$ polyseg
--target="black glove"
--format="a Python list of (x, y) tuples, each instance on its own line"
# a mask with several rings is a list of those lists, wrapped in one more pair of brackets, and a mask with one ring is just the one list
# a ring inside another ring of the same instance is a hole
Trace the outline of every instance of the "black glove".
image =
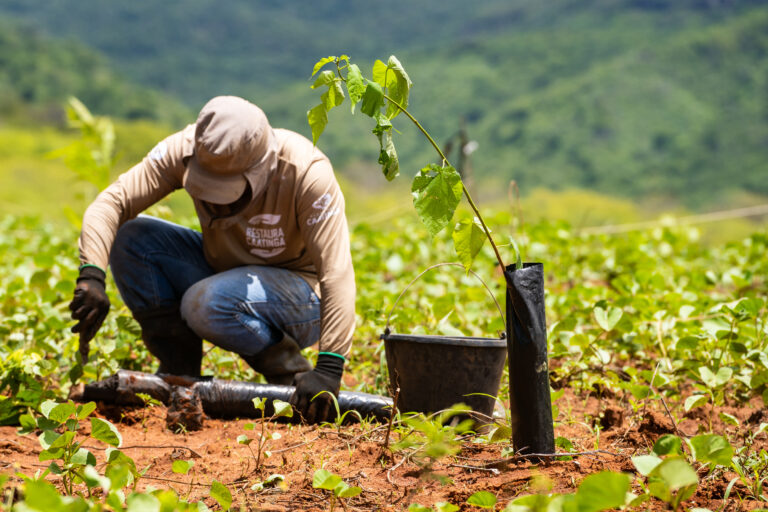
[(290, 400), (291, 404), (296, 412), (300, 414), (303, 420), (309, 423), (317, 423), (331, 420), (335, 415), (336, 411), (333, 405), (331, 396), (323, 391), (329, 392), (338, 397), (345, 359), (327, 354), (319, 354), (315, 368), (311, 371), (297, 374), (294, 380), (295, 391)]
[(79, 322), (70, 329), (74, 333), (80, 333), (80, 343), (79, 350), (84, 364), (88, 360), (89, 341), (93, 338), (105, 319), (110, 308), (110, 302), (105, 290), (105, 281), (106, 275), (101, 269), (91, 266), (86, 266), (81, 268), (74, 293), (74, 297), (69, 306), (72, 319)]

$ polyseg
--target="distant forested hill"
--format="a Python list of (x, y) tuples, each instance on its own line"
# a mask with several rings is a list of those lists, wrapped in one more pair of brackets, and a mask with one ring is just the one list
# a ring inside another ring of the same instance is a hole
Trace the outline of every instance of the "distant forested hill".
[[(88, 0), (4, 0), (0, 5), (0, 16), (34, 25), (58, 37), (77, 38), (108, 55), (113, 72), (184, 100), (194, 112), (210, 96), (226, 93), (242, 94), (263, 106), (275, 124), (308, 133), (304, 114), (314, 101), (307, 80), (312, 64), (322, 56), (344, 52), (367, 65), (371, 58), (398, 54), (414, 80), (413, 111), (442, 141), (455, 132), (463, 117), (470, 137), (480, 142), (472, 162), (477, 176), (502, 183), (515, 178), (525, 191), (540, 185), (553, 187), (582, 186), (628, 196), (651, 195), (682, 199), (688, 206), (706, 207), (732, 190), (768, 194), (768, 4), (757, 0), (509, 0), (414, 2), (410, 0), (375, 2), (345, 0), (273, 2), (264, 0), (190, 0), (160, 3), (147, 0), (117, 3)], [(342, 127), (336, 115), (321, 143), (338, 165), (354, 173), (358, 162), (372, 160), (376, 145), (365, 132), (363, 119)], [(402, 162), (410, 170), (433, 156), (411, 129), (402, 125)]]

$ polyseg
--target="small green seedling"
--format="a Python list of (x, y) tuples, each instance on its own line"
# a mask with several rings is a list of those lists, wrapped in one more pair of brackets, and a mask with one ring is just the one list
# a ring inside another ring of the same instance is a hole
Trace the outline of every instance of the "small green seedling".
[[(262, 416), (260, 420), (261, 430), (256, 439), (256, 449), (255, 453), (251, 445), (255, 440), (244, 434), (237, 436), (237, 443), (247, 446), (255, 463), (255, 472), (261, 468), (262, 457), (266, 458), (270, 455), (266, 448), (268, 442), (273, 439), (279, 439), (280, 434), (276, 432), (270, 433), (267, 429), (266, 425), (268, 421), (280, 417), (290, 418), (293, 414), (293, 409), (289, 403), (276, 399), (272, 401), (273, 415), (267, 418), (265, 417), (266, 409), (266, 398), (253, 398), (254, 408), (260, 411)], [(245, 430), (253, 430), (257, 427), (255, 423), (246, 423), (244, 426)], [(244, 472), (244, 474), (248, 473), (250, 464), (250, 460)]]
[(363, 490), (359, 487), (353, 487), (343, 481), (341, 477), (324, 469), (317, 469), (313, 476), (313, 487), (316, 488), (331, 491), (330, 498), (330, 512), (333, 512), (337, 500), (343, 504), (342, 499), (349, 498), (359, 495)]
[(162, 405), (162, 402), (145, 393), (136, 393), (137, 398), (139, 398), (142, 402), (144, 407), (142, 415), (141, 427), (146, 430), (146, 422), (148, 418), (149, 411), (154, 407)]

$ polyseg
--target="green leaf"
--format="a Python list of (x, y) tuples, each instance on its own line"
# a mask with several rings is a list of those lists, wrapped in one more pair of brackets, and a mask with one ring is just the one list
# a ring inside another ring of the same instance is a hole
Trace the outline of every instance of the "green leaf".
[(436, 502), (434, 506), (437, 512), (455, 512), (459, 511), (459, 507), (448, 502)]
[(607, 310), (600, 307), (595, 307), (593, 311), (596, 320), (599, 326), (605, 331), (609, 331), (613, 330), (620, 320), (623, 314), (621, 309), (611, 306)]
[(262, 412), (265, 410), (266, 404), (266, 398), (259, 398), (257, 397), (252, 399), (252, 402), (256, 410), (261, 410)]
[(328, 90), (320, 96), (327, 111), (329, 111), (333, 108), (343, 103), (345, 96), (342, 85), (339, 81), (333, 81), (329, 86)]
[(715, 377), (715, 382), (716, 386), (720, 387), (729, 382), (733, 375), (733, 370), (729, 367), (720, 367)]
[(663, 482), (671, 492), (672, 491), (698, 483), (698, 476), (692, 467), (683, 459), (679, 457), (673, 457), (663, 460), (648, 476), (658, 478)]
[(62, 497), (58, 492), (54, 486), (44, 480), (34, 480), (30, 479), (25, 482), (24, 488), (25, 504), (28, 509), (40, 511), (51, 511), (64, 509), (64, 503)]
[(39, 443), (43, 449), (49, 449), (51, 446), (61, 435), (51, 430), (44, 430), (38, 437)]
[(381, 134), (379, 134), (380, 148), (381, 146), (378, 162), (382, 167), (382, 171), (385, 177), (389, 181), (391, 181), (399, 175), (399, 160), (392, 138), (390, 130), (386, 130)]
[(43, 416), (48, 419), (49, 418), (49, 414), (55, 407), (59, 405), (58, 403), (52, 400), (45, 400), (40, 406), (40, 411)]
[(510, 242), (512, 246), (515, 253), (515, 261), (516, 259), (515, 267), (517, 271), (523, 268), (523, 264), (521, 252), (517, 243), (514, 238), (510, 237)]
[(359, 495), (363, 490), (359, 487), (350, 487), (347, 483), (342, 481), (333, 489), (334, 495), (341, 498), (346, 498), (353, 497)]
[(332, 473), (324, 469), (319, 469), (315, 471), (313, 478), (313, 487), (315, 488), (324, 489), (332, 491), (342, 480), (339, 476)]
[(327, 85), (332, 84), (336, 80), (336, 76), (333, 71), (326, 70), (321, 73), (317, 78), (311, 87), (313, 89)]
[(384, 100), (383, 90), (379, 84), (375, 82), (368, 82), (362, 97), (361, 112), (373, 118), (379, 113), (381, 107), (383, 106)]
[(221, 483), (216, 480), (214, 480), (211, 485), (210, 492), (210, 496), (214, 498), (221, 508), (226, 511), (230, 508), (232, 501), (232, 497), (231, 493), (227, 487)]
[(110, 479), (104, 476), (100, 475), (96, 469), (92, 465), (88, 465), (83, 469), (82, 473), (84, 477), (83, 479), (86, 484), (89, 488), (93, 488), (99, 486), (103, 488), (105, 492), (109, 492), (111, 487), (111, 483)]
[(238, 444), (249, 445), (254, 440), (245, 435), (239, 435), (236, 440), (237, 440)]
[(698, 370), (700, 376), (705, 385), (711, 388), (717, 387), (717, 381), (716, 376), (709, 368), (705, 366), (701, 366)]
[(662, 461), (662, 459), (655, 455), (642, 455), (630, 458), (639, 473), (644, 476), (648, 476)]
[(84, 448), (80, 448), (71, 456), (70, 462), (74, 464), (81, 465), (95, 466), (97, 463), (95, 456), (91, 452)]
[(695, 460), (704, 463), (711, 463), (728, 467), (732, 465), (732, 459), (734, 451), (727, 439), (722, 436), (714, 434), (706, 434), (692, 437), (689, 442), (690, 442)]
[(734, 416), (728, 413), (724, 412), (721, 411), (719, 414), (719, 418), (726, 424), (734, 425), (735, 426), (739, 426), (740, 424), (739, 420)]
[(449, 224), (461, 198), (462, 190), (462, 183), (459, 175), (453, 167), (441, 167), (433, 163), (419, 172), (414, 179), (412, 186), (413, 199), (416, 210), (431, 236), (435, 236)]
[(676, 454), (677, 455), (682, 455), (682, 443), (679, 437), (671, 434), (665, 434), (658, 439), (655, 443), (652, 450), (654, 454), (659, 456), (664, 455)]
[(397, 58), (393, 55), (389, 57), (387, 66), (390, 70), (387, 74), (387, 85), (388, 96), (394, 101), (388, 104), (386, 116), (390, 118), (394, 118), (402, 111), (400, 107), (404, 109), (408, 107), (409, 97), (409, 93), (412, 83), (405, 70)]
[(346, 79), (346, 84), (351, 104), (351, 111), (354, 115), (355, 106), (361, 99), (364, 93), (366, 87), (364, 81), (361, 71), (358, 66), (350, 63)]
[(618, 508), (624, 505), (627, 493), (630, 491), (630, 484), (631, 480), (628, 474), (607, 471), (603, 471), (598, 473), (587, 476), (580, 484), (577, 491), (578, 507), (579, 512), (594, 512), (614, 508)]
[(386, 87), (387, 85), (386, 81), (387, 77), (387, 65), (382, 61), (377, 59), (374, 63), (372, 70), (372, 77), (374, 81), (382, 88)]
[(308, 111), (307, 116), (308, 122), (311, 128), (313, 141), (313, 144), (317, 145), (317, 141), (323, 132), (328, 121), (326, 108), (324, 104), (319, 104)]
[(51, 420), (55, 421), (59, 423), (63, 423), (71, 416), (76, 415), (76, 410), (75, 406), (71, 403), (65, 402), (57, 405), (48, 412), (47, 418)]
[(511, 428), (507, 425), (499, 425), (493, 432), (490, 439), (490, 443), (504, 442), (508, 442), (511, 438), (512, 432)]
[(685, 400), (684, 405), (684, 410), (687, 412), (692, 409), (703, 405), (707, 403), (708, 399), (707, 395), (691, 395)]
[(274, 417), (293, 417), (293, 409), (290, 403), (281, 400), (275, 399), (272, 403), (274, 410)]
[(416, 503), (412, 503), (408, 508), (408, 512), (433, 512), (431, 508)]
[(119, 447), (122, 443), (122, 438), (116, 427), (109, 421), (98, 418), (91, 418), (91, 436), (96, 439), (106, 443), (112, 446)]
[(160, 502), (157, 498), (150, 494), (138, 493), (135, 492), (128, 496), (127, 501), (127, 512), (160, 512)]
[(494, 509), (497, 502), (497, 498), (493, 493), (486, 491), (478, 491), (470, 496), (467, 500), (468, 504), (483, 508), (490, 509)]
[(466, 218), (457, 223), (452, 236), (456, 253), (462, 265), (469, 271), (475, 258), (483, 246), (486, 239), (485, 234), (477, 218)]
[(314, 66), (313, 68), (312, 75), (310, 76), (314, 76), (322, 67), (328, 63), (333, 62), (336, 60), (336, 56), (329, 56), (319, 60)]
[(193, 461), (178, 459), (173, 461), (172, 466), (172, 472), (179, 474), (187, 474), (193, 465)]

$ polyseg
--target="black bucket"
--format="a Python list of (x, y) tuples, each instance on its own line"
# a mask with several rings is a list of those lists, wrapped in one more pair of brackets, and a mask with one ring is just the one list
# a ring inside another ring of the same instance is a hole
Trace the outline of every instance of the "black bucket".
[(430, 413), (446, 409), (457, 403), (464, 403), (481, 415), (479, 423), (489, 423), (494, 407), (504, 369), (507, 347), (506, 339), (397, 334), (385, 333), (380, 337), (385, 341), (386, 356), (392, 389), (399, 389), (397, 396), (397, 406), (400, 411)]
[[(419, 278), (432, 269), (443, 266), (462, 266), (455, 263), (441, 263), (425, 269), (401, 292), (390, 311), (385, 331), (381, 338), (385, 343), (385, 350), (392, 392), (397, 394), (397, 408), (403, 412), (421, 412), (427, 414), (450, 408), (454, 404), (463, 403), (471, 407), (478, 414), (474, 419), (481, 425), (490, 423), (507, 356), (507, 342), (504, 337), (498, 338), (461, 337), (390, 333), (389, 322), (393, 312), (403, 295)], [(485, 282), (474, 272), (470, 270), (471, 274), (478, 278), (494, 300), (502, 318), (501, 308)]]

